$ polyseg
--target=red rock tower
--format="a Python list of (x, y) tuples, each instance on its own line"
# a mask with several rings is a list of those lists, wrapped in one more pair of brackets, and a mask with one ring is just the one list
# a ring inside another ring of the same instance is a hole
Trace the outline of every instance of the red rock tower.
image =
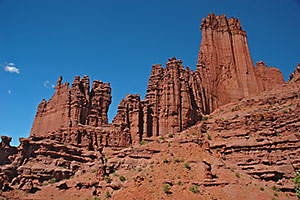
[[(204, 90), (206, 94), (205, 107), (205, 112), (209, 113), (222, 105), (239, 100), (247, 96), (256, 94), (268, 88), (261, 84), (262, 82), (258, 76), (249, 52), (246, 32), (241, 28), (240, 21), (234, 18), (227, 19), (224, 14), (217, 16), (212, 13), (202, 20), (201, 26), (202, 34), (202, 39), (198, 58), (197, 71), (203, 84)], [(275, 74), (276, 78), (274, 81), (278, 84), (284, 82), (281, 72)]]

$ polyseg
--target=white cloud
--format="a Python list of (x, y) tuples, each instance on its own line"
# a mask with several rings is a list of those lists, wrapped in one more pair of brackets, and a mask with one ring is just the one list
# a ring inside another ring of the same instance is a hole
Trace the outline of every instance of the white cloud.
[(4, 69), (6, 72), (20, 74), (20, 72), (19, 68), (16, 67), (14, 63), (10, 62), (12, 63), (6, 63), (4, 67)]
[(11, 90), (8, 90), (8, 94), (11, 94)]
[(44, 87), (49, 88), (54, 88), (55, 87), (53, 83), (47, 80), (43, 83), (43, 85)]

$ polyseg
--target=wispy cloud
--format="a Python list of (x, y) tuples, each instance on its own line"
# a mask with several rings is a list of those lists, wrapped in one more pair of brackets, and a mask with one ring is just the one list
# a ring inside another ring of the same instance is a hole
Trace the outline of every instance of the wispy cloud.
[(17, 68), (15, 64), (11, 62), (9, 63), (5, 63), (4, 68), (4, 69), (6, 72), (20, 74), (20, 72), (19, 68)]
[(8, 94), (11, 94), (11, 90), (8, 90)]
[(44, 87), (49, 88), (54, 88), (55, 87), (53, 83), (47, 80), (43, 83)]

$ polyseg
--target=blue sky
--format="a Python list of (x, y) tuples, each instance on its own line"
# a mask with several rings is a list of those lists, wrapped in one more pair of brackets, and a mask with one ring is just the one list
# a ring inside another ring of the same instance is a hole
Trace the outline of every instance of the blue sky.
[(300, 2), (296, 0), (273, 0), (231, 1), (217, 0), (211, 1), (189, 0), (180, 1), (176, 0), (118, 0), (113, 1), (99, 0), (53, 0), (49, 1), (33, 0), (0, 0), (0, 131), (0, 135), (6, 135), (14, 137), (12, 144), (17, 145), (19, 137), (28, 137), (38, 105), (44, 97), (47, 101), (54, 93), (52, 86), (62, 74), (65, 81), (72, 83), (75, 75), (88, 75), (92, 81), (96, 79), (111, 83), (113, 100), (109, 112), (110, 121), (115, 116), (118, 103), (128, 94), (139, 94), (144, 98), (152, 64), (162, 63), (164, 66), (168, 58), (175, 56), (183, 60), (183, 64), (195, 69), (201, 38), (200, 24), (203, 17), (212, 12), (216, 14), (225, 14), (228, 18), (232, 16), (240, 19), (243, 29), (247, 31), (250, 52), (254, 62), (262, 60), (270, 66), (278, 67), (282, 72), (286, 81), (300, 61)]

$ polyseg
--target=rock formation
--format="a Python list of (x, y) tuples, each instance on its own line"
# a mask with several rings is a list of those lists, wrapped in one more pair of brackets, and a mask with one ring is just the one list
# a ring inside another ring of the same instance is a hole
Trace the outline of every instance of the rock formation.
[(265, 63), (261, 61), (259, 62), (257, 62), (256, 65), (255, 69), (258, 77), (259, 85), (261, 85), (263, 90), (267, 90), (271, 89), (276, 85), (282, 83), (284, 83), (284, 79), (282, 74), (278, 68), (272, 67), (268, 68), (266, 63)]
[[(205, 102), (206, 109), (205, 112), (209, 113), (222, 105), (240, 100), (245, 97), (250, 95), (254, 95), (266, 89), (261, 83), (265, 83), (258, 74), (257, 71), (261, 72), (261, 67), (257, 70), (255, 68), (249, 52), (246, 33), (241, 27), (239, 20), (234, 18), (227, 19), (225, 15), (217, 16), (210, 14), (205, 18), (201, 22), (202, 38), (198, 59), (197, 69), (196, 71), (203, 83), (204, 92), (206, 97)], [(275, 84), (280, 84), (284, 83), (281, 73), (272, 68), (270, 69), (265, 69), (275, 76), (274, 80)]]
[(32, 136), (44, 136), (49, 133), (61, 129), (65, 129), (75, 127), (79, 124), (84, 125), (89, 125), (95, 127), (99, 127), (108, 123), (108, 119), (107, 114), (109, 106), (111, 103), (111, 91), (110, 84), (101, 82), (97, 80), (93, 82), (91, 91), (89, 91), (89, 80), (88, 76), (84, 76), (80, 81), (80, 76), (76, 76), (72, 85), (69, 89), (69, 83), (62, 84), (62, 77), (58, 79), (55, 93), (51, 99), (47, 102), (45, 99), (39, 104), (37, 113), (30, 134)]
[(292, 83), (290, 82), (300, 82), (300, 63), (299, 63), (296, 68), (294, 72), (290, 75), (290, 77), (288, 81), (288, 82)]
[[(154, 65), (150, 76), (146, 95), (144, 100), (140, 99), (139, 95), (128, 95), (123, 99), (118, 107), (118, 113), (110, 126), (110, 130), (105, 130), (106, 134), (113, 130), (124, 135), (130, 135), (130, 140), (124, 143), (130, 143), (137, 144), (144, 138), (155, 136), (162, 136), (179, 132), (195, 124), (200, 120), (203, 114), (209, 114), (222, 105), (237, 101), (247, 96), (257, 94), (262, 91), (267, 90), (278, 84), (285, 83), (280, 71), (274, 67), (269, 68), (262, 62), (258, 62), (256, 67), (254, 67), (248, 48), (246, 33), (241, 27), (239, 20), (232, 18), (227, 20), (225, 15), (219, 16), (210, 13), (202, 22), (201, 26), (202, 34), (202, 42), (200, 48), (196, 72), (191, 71), (187, 66), (185, 70), (181, 61), (174, 58), (169, 59), (164, 69), (161, 65)], [(76, 76), (70, 90), (68, 83), (62, 84), (62, 77), (57, 81), (56, 92), (48, 102), (44, 100), (39, 105), (30, 135), (43, 136), (63, 128), (69, 134), (69, 129), (83, 125), (102, 128), (108, 125), (107, 113), (111, 100), (111, 89), (109, 83), (105, 83), (95, 80), (90, 91), (89, 86), (89, 79), (86, 75), (80, 80), (80, 76)]]
[[(48, 192), (57, 197), (78, 199), (77, 193), (83, 194), (80, 199), (90, 198), (99, 195), (103, 198), (122, 188), (122, 192), (115, 194), (117, 199), (156, 199), (166, 194), (160, 192), (162, 183), (171, 186), (177, 185), (173, 191), (164, 192), (178, 199), (186, 199), (191, 196), (200, 193), (209, 199), (221, 199), (229, 196), (236, 199), (245, 198), (244, 192), (240, 192), (243, 188), (247, 191), (267, 182), (266, 189), (274, 185), (288, 194), (294, 195), (291, 180), (295, 171), (300, 170), (299, 150), (300, 145), (299, 126), (300, 118), (299, 85), (300, 63), (288, 81), (296, 84), (285, 84), (281, 72), (273, 67), (268, 68), (266, 64), (261, 61), (254, 66), (249, 52), (246, 33), (241, 27), (239, 20), (233, 18), (227, 19), (225, 15), (217, 16), (210, 14), (201, 23), (202, 37), (196, 72), (182, 65), (182, 61), (171, 57), (164, 68), (160, 65), (153, 65), (147, 88), (147, 92), (143, 100), (138, 94), (128, 94), (120, 103), (112, 123), (108, 123), (107, 113), (112, 100), (110, 84), (97, 80), (93, 81), (91, 89), (88, 75), (81, 78), (76, 76), (71, 86), (62, 82), (62, 76), (58, 79), (54, 94), (48, 102), (44, 98), (38, 107), (29, 138), (20, 138), (20, 147), (10, 147), (11, 137), (2, 136), (0, 146), (0, 188), (13, 200), (25, 193), (34, 193), (27, 199), (41, 198), (50, 199)], [(251, 193), (251, 199), (267, 199), (272, 192), (261, 194)], [(161, 187), (155, 196), (149, 196), (147, 188), (150, 184), (151, 195), (156, 186)], [(190, 186), (190, 190), (180, 189), (182, 184)], [(284, 198), (286, 194), (280, 193), (280, 198)], [(184, 174), (180, 178), (177, 173)], [(161, 173), (162, 169), (167, 175)]]

